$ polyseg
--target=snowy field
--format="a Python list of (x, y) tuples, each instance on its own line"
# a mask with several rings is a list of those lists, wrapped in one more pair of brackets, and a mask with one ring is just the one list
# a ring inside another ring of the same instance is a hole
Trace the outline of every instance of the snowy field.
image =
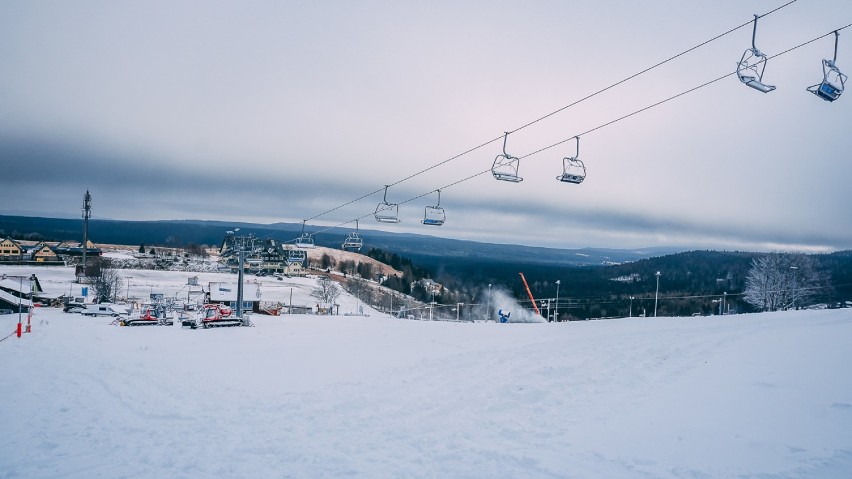
[[(254, 316), (255, 327), (191, 330), (173, 327), (116, 327), (108, 319), (83, 317), (53, 309), (37, 309), (31, 334), (1, 341), (0, 478), (388, 477), (731, 478), (838, 478), (852, 475), (852, 310), (831, 310), (691, 318), (650, 318), (568, 323), (507, 324), (412, 321), (381, 316)], [(131, 270), (131, 297), (158, 287), (177, 292), (189, 274)], [(48, 292), (72, 289), (61, 269), (35, 270)], [(295, 280), (272, 295), (309, 294), (312, 279)], [(12, 332), (18, 314), (0, 317), (0, 337)], [(200, 275), (202, 284), (223, 278), (212, 273)]]

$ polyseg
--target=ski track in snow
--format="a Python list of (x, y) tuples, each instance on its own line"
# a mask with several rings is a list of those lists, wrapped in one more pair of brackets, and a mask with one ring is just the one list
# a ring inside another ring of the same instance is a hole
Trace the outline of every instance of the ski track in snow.
[[(6, 372), (0, 390), (5, 405), (0, 411), (0, 478), (37, 477), (227, 477), (577, 477), (640, 478), (774, 477), (831, 478), (852, 476), (852, 383), (847, 372), (852, 359), (852, 315), (849, 310), (813, 311), (697, 318), (641, 318), (573, 323), (514, 324), (423, 322), (380, 317), (255, 316), (256, 327), (189, 331), (176, 327), (114, 327), (105, 318), (88, 318), (47, 309), (35, 312), (32, 334), (0, 342), (0, 359)], [(0, 329), (12, 331), (18, 315), (0, 316)]]

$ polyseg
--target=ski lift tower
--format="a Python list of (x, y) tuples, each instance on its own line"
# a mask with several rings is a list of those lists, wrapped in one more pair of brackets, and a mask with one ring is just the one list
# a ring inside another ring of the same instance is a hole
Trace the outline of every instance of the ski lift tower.
[(232, 231), (228, 231), (227, 234), (234, 234), (234, 246), (239, 248), (238, 251), (238, 274), (237, 297), (236, 316), (240, 321), (244, 321), (243, 314), (244, 268), (246, 248), (246, 238), (251, 239), (251, 236), (241, 235), (236, 237), (236, 233), (240, 230), (236, 228)]

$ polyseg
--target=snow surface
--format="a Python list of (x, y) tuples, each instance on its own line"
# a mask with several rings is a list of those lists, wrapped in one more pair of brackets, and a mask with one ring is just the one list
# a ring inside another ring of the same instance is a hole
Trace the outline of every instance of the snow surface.
[[(411, 321), (380, 316), (253, 316), (255, 327), (191, 330), (174, 327), (115, 327), (105, 318), (90, 318), (37, 307), (31, 334), (0, 342), (0, 363), (5, 371), (0, 386), (0, 478), (175, 477), (381, 477), (832, 478), (852, 476), (852, 311), (832, 310), (689, 318), (638, 318), (589, 322), (514, 324)], [(169, 293), (185, 284), (188, 273), (133, 270), (130, 295), (158, 287)], [(36, 269), (46, 291), (75, 289), (69, 268)], [(293, 279), (270, 295), (308, 294), (313, 279)], [(0, 316), (0, 338), (13, 330), (19, 315)], [(356, 300), (344, 294), (340, 299), (351, 308)], [(1, 272), (20, 274), (9, 266)]]

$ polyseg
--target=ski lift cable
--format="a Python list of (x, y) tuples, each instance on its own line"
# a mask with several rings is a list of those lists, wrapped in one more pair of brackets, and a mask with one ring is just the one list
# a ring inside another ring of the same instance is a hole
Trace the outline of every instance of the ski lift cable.
[[(508, 132), (513, 133), (539, 122), (604, 92), (661, 66), (693, 51), (740, 29), (755, 22), (755, 18), (731, 29), (672, 56), (608, 86), (576, 101), (560, 108), (526, 124), (514, 130)], [(794, 3), (799, 0), (792, 0), (784, 4), (759, 16), (761, 18), (769, 15)]]
[[(696, 86), (614, 119), (552, 144), (518, 157), (522, 159), (527, 158), (551, 149), (570, 141), (577, 136), (583, 136), (609, 126), (696, 91), (736, 74), (736, 72), (730, 72)], [(819, 40), (842, 30), (852, 27), (852, 23), (844, 26), (787, 49), (779, 53), (766, 57), (770, 59), (778, 57)], [(442, 191), (490, 172), (492, 168), (488, 168), (440, 187)], [(375, 213), (368, 213), (359, 217), (345, 221), (334, 226), (330, 226), (314, 232), (315, 234), (346, 225), (373, 215)], [(429, 191), (397, 203), (399, 205), (405, 204), (427, 196), (435, 192), (434, 188)], [(384, 191), (384, 187), (375, 191), (377, 192)], [(490, 142), (498, 140), (503, 137), (498, 137)], [(466, 154), (475, 149), (470, 149)], [(489, 143), (485, 143), (476, 149)], [(457, 155), (456, 158), (462, 155)]]
[[(540, 117), (507, 132), (514, 133), (529, 127), (579, 104), (657, 68), (742, 28), (753, 23), (754, 18), (700, 43), (627, 77)], [(388, 185), (394, 186), (439, 167), (484, 147), (503, 138), (499, 136), (482, 143), (456, 155), (407, 176)], [(357, 198), (308, 218), (308, 221), (313, 220), (326, 215), (383, 191), (382, 187)], [(799, 0), (791, 0), (759, 16), (762, 18), (778, 11), (798, 1)]]
[[(586, 131), (575, 136), (582, 136), (611, 125), (622, 120), (626, 119), (653, 108), (722, 80), (728, 77), (736, 74), (736, 72), (731, 72), (697, 86), (674, 95), (605, 123), (594, 127)], [(812, 39), (799, 44), (781, 52), (767, 57), (767, 60), (775, 58), (817, 41), (847, 28), (852, 27), (852, 23)], [(572, 140), (574, 136), (561, 140), (553, 144), (519, 157), (523, 159), (553, 148)]]

